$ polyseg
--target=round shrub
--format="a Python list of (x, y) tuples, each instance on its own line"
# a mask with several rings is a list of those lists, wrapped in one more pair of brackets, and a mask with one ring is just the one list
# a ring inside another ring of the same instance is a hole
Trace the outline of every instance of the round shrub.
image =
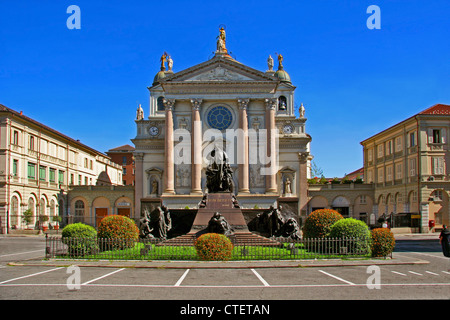
[(133, 247), (138, 239), (139, 234), (139, 230), (133, 220), (125, 216), (117, 215), (110, 215), (103, 218), (100, 222), (98, 227), (98, 231), (97, 235), (101, 242), (103, 250), (108, 249), (120, 249), (129, 248)]
[(303, 229), (303, 238), (323, 238), (327, 236), (330, 231), (332, 225), (339, 220), (343, 219), (343, 216), (336, 211), (331, 209), (319, 209), (314, 211), (306, 218), (305, 223)]
[(387, 228), (376, 228), (371, 231), (372, 241), (371, 248), (373, 257), (385, 257), (392, 253), (395, 247), (395, 238), (393, 233)]
[(367, 225), (363, 221), (352, 218), (348, 218), (339, 220), (332, 225), (330, 231), (329, 236), (330, 238), (351, 239), (355, 240), (343, 240), (342, 246), (347, 247), (347, 253), (358, 254), (366, 254), (370, 253), (371, 234)]
[(195, 245), (196, 250), (198, 255), (202, 260), (209, 261), (221, 261), (228, 260), (232, 257), (233, 245), (229, 239), (225, 235), (214, 233), (208, 233), (202, 235), (196, 240)]
[(97, 232), (94, 227), (81, 223), (75, 223), (67, 225), (63, 228), (62, 233), (62, 242), (68, 246), (68, 252), (70, 256), (82, 256), (86, 254), (90, 254), (96, 252), (98, 249), (97, 236)]

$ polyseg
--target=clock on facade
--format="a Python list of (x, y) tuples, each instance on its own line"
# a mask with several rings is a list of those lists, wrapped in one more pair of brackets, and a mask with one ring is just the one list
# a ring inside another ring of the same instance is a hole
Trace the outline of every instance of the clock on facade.
[(288, 125), (290, 124), (286, 125), (283, 128), (283, 133), (288, 134), (292, 134), (294, 130), (295, 129), (291, 126), (293, 125)]
[(155, 136), (158, 135), (159, 131), (158, 127), (153, 126), (149, 128), (149, 133), (151, 136)]

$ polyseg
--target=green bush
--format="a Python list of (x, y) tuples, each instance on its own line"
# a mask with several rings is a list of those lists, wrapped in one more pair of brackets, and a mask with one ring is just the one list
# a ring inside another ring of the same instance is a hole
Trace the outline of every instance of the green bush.
[(395, 247), (395, 238), (393, 233), (387, 228), (376, 228), (371, 231), (372, 241), (371, 248), (373, 257), (385, 257), (391, 254)]
[(109, 215), (102, 219), (99, 224), (97, 236), (101, 241), (102, 245), (101, 246), (103, 250), (121, 249), (134, 247), (135, 243), (138, 239), (139, 235), (139, 230), (133, 220), (127, 217), (119, 215)]
[(202, 260), (209, 261), (221, 261), (228, 260), (231, 258), (233, 250), (233, 245), (229, 239), (225, 235), (214, 233), (208, 233), (202, 235), (196, 240), (195, 245), (196, 250), (198, 255)]
[(339, 220), (332, 225), (330, 230), (329, 237), (332, 238), (348, 239), (350, 238), (357, 239), (356, 241), (352, 241), (347, 243), (344, 240), (343, 246), (347, 247), (347, 253), (352, 254), (358, 253), (361, 254), (366, 254), (370, 253), (371, 234), (367, 225), (363, 221), (352, 218), (348, 218)]
[(62, 233), (62, 242), (68, 246), (68, 254), (71, 256), (81, 256), (93, 253), (98, 251), (97, 236), (97, 231), (91, 226), (81, 223), (75, 223), (67, 225), (63, 228)]
[(306, 218), (305, 223), (303, 229), (303, 238), (323, 238), (327, 236), (330, 231), (332, 225), (339, 220), (343, 219), (342, 215), (336, 211), (331, 209), (319, 209), (314, 211)]

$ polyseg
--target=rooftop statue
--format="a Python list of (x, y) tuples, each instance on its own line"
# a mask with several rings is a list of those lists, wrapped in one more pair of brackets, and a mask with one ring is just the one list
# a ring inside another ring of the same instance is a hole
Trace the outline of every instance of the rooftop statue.
[(222, 53), (227, 53), (226, 44), (226, 33), (224, 28), (222, 27), (221, 26), (219, 35), (217, 38), (217, 52)]

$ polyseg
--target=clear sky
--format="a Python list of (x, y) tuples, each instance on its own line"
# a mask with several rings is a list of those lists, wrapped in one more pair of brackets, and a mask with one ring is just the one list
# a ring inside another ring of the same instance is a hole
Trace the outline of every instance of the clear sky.
[[(437, 103), (450, 104), (450, 0), (412, 0), (260, 1), (231, 0), (223, 1), (92, 1), (70, 0), (10, 1), (0, 0), (0, 103), (31, 117), (102, 152), (121, 145), (130, 144), (135, 135), (135, 115), (137, 104), (141, 102), (147, 117), (149, 105), (148, 87), (159, 70), (161, 54), (166, 51), (173, 57), (176, 72), (208, 60), (215, 49), (219, 25), (226, 24), (228, 50), (237, 61), (264, 72), (267, 68), (266, 60), (269, 54), (283, 53), (284, 66), (296, 88), (295, 103), (306, 107), (307, 131), (312, 137), (311, 151), (315, 161), (327, 177), (340, 177), (363, 166), (361, 141)], [(71, 14), (66, 12), (70, 4), (79, 6), (81, 13), (81, 29), (68, 29), (66, 23)], [(368, 29), (366, 22), (372, 14), (366, 12), (369, 5), (377, 5), (381, 11), (381, 29)]]

